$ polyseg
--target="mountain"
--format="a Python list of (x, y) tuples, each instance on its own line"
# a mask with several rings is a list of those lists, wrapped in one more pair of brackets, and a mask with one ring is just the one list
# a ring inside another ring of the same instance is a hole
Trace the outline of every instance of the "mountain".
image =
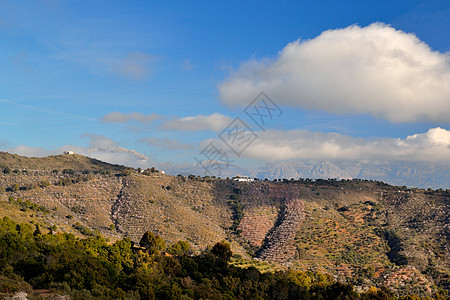
[(351, 178), (347, 173), (334, 164), (329, 162), (323, 161), (317, 163), (296, 161), (284, 161), (286, 162), (272, 163), (268, 163), (257, 169), (257, 177), (262, 179), (267, 178), (271, 180), (284, 178), (289, 179), (310, 178), (312, 179), (321, 178), (325, 179), (330, 178), (344, 179)]
[(438, 189), (439, 188), (447, 189), (450, 188), (450, 166), (443, 164), (436, 164), (428, 162), (396, 162), (388, 163), (387, 162), (378, 164), (372, 163), (367, 163), (362, 165), (358, 175), (353, 177), (366, 178), (371, 178), (391, 183), (397, 185), (404, 185), (414, 187)]
[(309, 178), (314, 179), (318, 178), (325, 179), (331, 178), (344, 179), (359, 178), (377, 180), (396, 185), (413, 187), (437, 189), (441, 188), (445, 189), (450, 188), (450, 167), (446, 165), (440, 165), (427, 162), (352, 162), (346, 161), (333, 163), (325, 161), (316, 162), (288, 161), (273, 163), (267, 163), (253, 171), (246, 172), (261, 179), (290, 179)]
[(255, 176), (255, 177), (264, 179), (267, 178), (271, 180), (277, 178), (299, 178), (300, 176), (293, 164), (288, 162), (281, 162), (278, 164), (268, 163), (264, 166), (257, 169)]
[[(139, 172), (79, 155), (61, 155), (42, 158), (28, 158), (2, 153), (0, 162), (4, 171), (0, 176), (0, 218), (6, 217), (38, 227), (45, 232), (70, 232), (80, 237), (101, 234), (112, 241), (126, 236), (137, 244), (145, 231), (150, 231), (164, 238), (170, 245), (180, 240), (189, 241), (197, 253), (223, 239), (230, 241), (235, 257), (234, 264), (249, 264), (276, 269), (316, 270), (330, 275), (342, 282), (354, 284), (356, 291), (366, 291), (370, 286), (379, 287), (386, 286), (400, 296), (412, 292), (422, 296), (430, 296), (437, 290), (436, 285), (450, 291), (450, 192), (442, 190), (435, 191), (393, 186), (377, 181), (356, 179), (304, 180), (239, 182), (231, 180), (164, 175), (160, 172)], [(346, 176), (345, 172), (332, 163), (287, 163), (271, 173), (275, 175), (296, 170), (299, 176)], [(414, 174), (413, 169), (403, 168), (404, 172)], [(392, 169), (386, 168), (386, 174), (393, 176)], [(297, 168), (304, 168), (301, 174)]]
[[(254, 168), (245, 168), (232, 163), (227, 166), (223, 166), (220, 173), (213, 169), (211, 173), (218, 177), (224, 178), (228, 177), (231, 178), (239, 175), (262, 179), (298, 179), (303, 178), (318, 179), (316, 178), (325, 179), (331, 178), (342, 179), (361, 178), (382, 181), (394, 185), (423, 188), (442, 189), (450, 189), (450, 166), (443, 164), (438, 164), (427, 162), (398, 162), (376, 161), (372, 162), (364, 161), (340, 161), (336, 162), (320, 161), (296, 161), (284, 161), (267, 163), (262, 166)], [(175, 175), (180, 174), (187, 175), (191, 174), (203, 176), (206, 175), (205, 169), (198, 165), (175, 165), (165, 164), (169, 174)]]

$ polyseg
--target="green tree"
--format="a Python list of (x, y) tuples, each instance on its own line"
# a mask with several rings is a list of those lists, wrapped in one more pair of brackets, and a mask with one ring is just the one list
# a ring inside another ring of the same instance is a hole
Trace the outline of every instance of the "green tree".
[(180, 272), (181, 270), (181, 265), (179, 261), (175, 258), (171, 256), (160, 256), (159, 260), (159, 264), (162, 268), (163, 272), (168, 276), (172, 276)]
[(140, 246), (146, 248), (148, 253), (151, 254), (156, 254), (161, 251), (165, 249), (166, 245), (164, 240), (158, 235), (154, 235), (152, 232), (148, 231), (144, 233), (144, 234), (139, 242)]
[(189, 242), (185, 241), (178, 241), (178, 242), (174, 244), (168, 249), (168, 253), (172, 255), (180, 256), (185, 255), (189, 255), (193, 253), (193, 249)]
[(220, 258), (225, 261), (229, 261), (231, 258), (233, 254), (231, 250), (231, 248), (230, 244), (225, 241), (222, 241), (215, 244), (212, 249), (212, 253), (219, 258)]

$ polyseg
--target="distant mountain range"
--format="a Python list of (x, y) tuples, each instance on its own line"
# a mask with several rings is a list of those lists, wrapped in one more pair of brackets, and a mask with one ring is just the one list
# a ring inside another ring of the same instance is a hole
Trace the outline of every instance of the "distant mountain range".
[(291, 162), (269, 163), (262, 167), (255, 173), (256, 177), (272, 179), (277, 178), (313, 178), (311, 179), (322, 178), (350, 179), (352, 178), (371, 179), (385, 182), (395, 185), (436, 189), (441, 188), (446, 189), (450, 188), (450, 167), (445, 165), (439, 165), (426, 162), (340, 162), (334, 163), (323, 161), (319, 162)]
[[(241, 175), (262, 179), (266, 178), (270, 180), (276, 179), (307, 178), (316, 179), (320, 178), (325, 179), (331, 178), (342, 179), (350, 179), (354, 178), (369, 179), (380, 181), (395, 185), (403, 186), (438, 189), (441, 188), (446, 189), (450, 189), (450, 167), (445, 165), (441, 165), (425, 162), (337, 162), (334, 163), (325, 161), (314, 162), (295, 161), (281, 161), (283, 162), (269, 163), (254, 169), (247, 169), (231, 163), (227, 168), (222, 168), (220, 175), (217, 171), (212, 174), (225, 178)], [(167, 173), (175, 175), (180, 174), (186, 175), (191, 174), (205, 176), (205, 169), (198, 165), (177, 166), (175, 165), (164, 164)]]

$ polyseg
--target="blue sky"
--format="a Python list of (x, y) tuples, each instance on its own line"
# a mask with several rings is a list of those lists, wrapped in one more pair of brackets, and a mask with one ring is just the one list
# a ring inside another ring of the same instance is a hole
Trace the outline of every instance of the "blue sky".
[[(290, 1), (65, 1), (43, 0), (39, 1), (1, 1), (0, 9), (0, 149), (25, 155), (48, 155), (70, 148), (82, 152), (89, 147), (122, 147), (140, 152), (155, 160), (176, 163), (195, 163), (194, 157), (211, 141), (219, 142), (218, 133), (237, 116), (248, 122), (242, 109), (263, 90), (284, 112), (264, 131), (252, 126), (259, 138), (240, 158), (242, 164), (272, 160), (299, 159), (334, 160), (350, 156), (358, 160), (380, 158), (377, 153), (386, 151), (387, 159), (426, 160), (430, 158), (448, 163), (450, 144), (450, 100), (449, 95), (450, 1)], [(370, 88), (366, 80), (374, 82)]]

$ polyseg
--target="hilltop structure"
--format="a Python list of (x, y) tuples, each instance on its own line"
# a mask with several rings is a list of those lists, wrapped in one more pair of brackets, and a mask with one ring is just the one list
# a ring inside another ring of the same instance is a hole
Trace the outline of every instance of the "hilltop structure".
[(250, 182), (254, 181), (254, 179), (246, 176), (238, 176), (233, 178), (234, 181), (243, 182)]

